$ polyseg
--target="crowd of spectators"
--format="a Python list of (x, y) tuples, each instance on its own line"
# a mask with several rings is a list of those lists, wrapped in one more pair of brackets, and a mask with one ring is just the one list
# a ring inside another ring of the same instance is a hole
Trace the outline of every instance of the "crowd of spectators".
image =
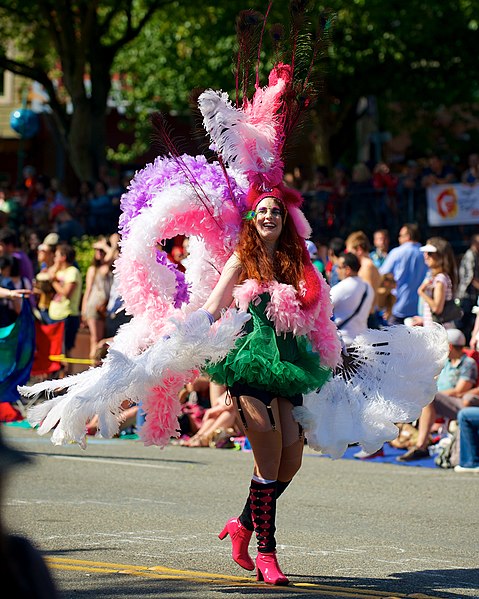
[[(312, 178), (305, 181), (300, 178), (300, 173), (296, 176), (290, 175), (290, 183), (296, 185), (307, 198), (307, 215), (317, 235), (329, 238), (336, 236), (345, 237), (352, 230), (363, 230), (370, 236), (375, 230), (382, 229), (396, 233), (402, 222), (421, 222), (421, 233), (426, 234), (427, 213), (426, 192), (428, 186), (449, 183), (462, 183), (473, 186), (477, 183), (479, 174), (479, 154), (471, 153), (467, 160), (467, 164), (452, 164), (444, 156), (437, 154), (422, 158), (401, 163), (388, 164), (384, 162), (374, 163), (357, 163), (349, 169), (340, 163), (330, 170), (324, 166), (318, 166)], [(461, 232), (453, 231), (457, 238), (451, 240), (462, 254), (465, 238), (471, 231)]]
[[(356, 164), (350, 174), (339, 164), (330, 177), (327, 168), (318, 167), (314, 181), (302, 188), (306, 196), (312, 193), (321, 199), (322, 210), (309, 209), (325, 226), (308, 247), (313, 263), (330, 284), (334, 310), (333, 317), (347, 347), (365, 329), (394, 325), (429, 326), (454, 303), (458, 312), (448, 319), (438, 320), (449, 330), (451, 350), (443, 385), (433, 402), (420, 417), (414, 443), (400, 459), (413, 460), (426, 454), (439, 417), (465, 420), (459, 412), (476, 406), (477, 367), (479, 331), (479, 234), (473, 234), (468, 248), (460, 255), (447, 240), (437, 235), (426, 240), (417, 224), (405, 221), (395, 226), (406, 190), (418, 191), (432, 184), (460, 181), (473, 186), (477, 181), (479, 157), (473, 153), (464, 172), (459, 173), (437, 156), (432, 156), (424, 166), (410, 161), (401, 173), (392, 173), (388, 164)], [(15, 320), (21, 309), (21, 290), (28, 296), (38, 321), (44, 325), (64, 322), (63, 355), (72, 359), (76, 335), (80, 325), (88, 329), (90, 341), (89, 356), (92, 364), (98, 364), (119, 325), (127, 320), (112, 269), (118, 250), (119, 239), (116, 233), (120, 198), (127, 184), (114, 173), (92, 185), (83, 181), (76, 196), (68, 197), (55, 180), (36, 175), (31, 170), (26, 172), (25, 185), (16, 192), (0, 191), (0, 289), (6, 289), (0, 295), (0, 326), (6, 327)], [(241, 425), (236, 420), (227, 391), (200, 377), (181, 390), (182, 416), (179, 423), (182, 445), (189, 447), (231, 447), (234, 439), (242, 437)], [(93, 236), (91, 264), (81, 272), (71, 243), (85, 234)], [(357, 205), (369, 206), (364, 199), (374, 197), (375, 230), (354, 228)], [(168, 258), (183, 269), (182, 262), (188, 251), (188, 239), (169, 246)], [(141, 423), (142, 409), (125, 407), (126, 429), (134, 434)], [(443, 396), (453, 397), (445, 409)], [(67, 360), (61, 374), (67, 373), (70, 367)], [(96, 425), (93, 421), (88, 427), (94, 434)]]

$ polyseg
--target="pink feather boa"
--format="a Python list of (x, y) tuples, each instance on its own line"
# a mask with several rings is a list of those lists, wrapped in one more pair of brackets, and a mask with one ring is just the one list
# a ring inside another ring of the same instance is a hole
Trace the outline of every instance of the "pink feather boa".
[[(303, 305), (303, 298), (308, 297), (306, 282), (302, 282), (300, 294), (292, 286), (274, 281), (267, 283), (261, 283), (255, 280), (248, 279), (234, 289), (234, 295), (238, 308), (246, 311), (251, 301), (256, 306), (260, 301), (259, 295), (266, 292), (271, 296), (266, 308), (266, 317), (274, 323), (276, 333), (280, 335), (289, 332), (299, 336), (306, 335), (309, 339), (314, 350), (318, 352), (323, 365), (334, 368), (338, 365), (341, 351), (341, 345), (336, 327), (332, 321), (332, 307), (329, 293), (331, 289), (319, 272), (315, 282), (315, 303), (307, 306)], [(308, 273), (311, 284), (313, 278), (312, 273)]]

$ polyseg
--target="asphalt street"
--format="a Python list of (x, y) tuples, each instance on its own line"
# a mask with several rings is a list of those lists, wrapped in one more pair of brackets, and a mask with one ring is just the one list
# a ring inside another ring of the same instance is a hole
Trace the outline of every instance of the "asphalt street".
[(48, 438), (40, 437), (32, 430), (4, 426), (5, 438), (34, 458), (33, 465), (20, 468), (10, 476), (4, 492), (3, 513), (10, 531), (27, 535), (44, 553), (63, 598), (82, 599), (125, 597), (147, 599), (154, 597), (232, 599), (246, 596), (382, 598), (479, 597), (479, 475), (349, 460), (332, 461), (305, 448), (304, 466), (278, 505), (278, 559), (293, 584), (289, 587), (268, 587), (255, 581), (254, 574), (244, 571), (230, 559), (230, 540), (219, 541), (217, 535), (228, 518), (239, 513), (244, 503), (252, 467), (252, 454), (238, 451), (170, 446), (164, 449), (145, 447), (139, 441), (93, 439), (85, 452), (76, 446), (54, 447)]

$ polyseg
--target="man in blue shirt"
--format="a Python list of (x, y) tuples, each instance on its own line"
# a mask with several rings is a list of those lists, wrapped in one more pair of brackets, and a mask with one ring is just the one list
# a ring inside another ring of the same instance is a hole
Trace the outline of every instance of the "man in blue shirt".
[(479, 405), (476, 384), (478, 373), (476, 361), (465, 354), (463, 350), (466, 342), (464, 334), (459, 329), (448, 329), (447, 333), (449, 344), (449, 357), (440, 374), (437, 381), (438, 390), (433, 401), (422, 410), (418, 424), (418, 437), (415, 445), (404, 454), (395, 459), (399, 461), (412, 461), (429, 456), (428, 448), (431, 429), (437, 418), (456, 419), (459, 411), (464, 407)]
[(403, 324), (405, 318), (416, 315), (418, 308), (418, 295), (417, 291), (426, 276), (427, 268), (424, 261), (424, 257), (420, 249), (418, 225), (412, 223), (405, 223), (399, 231), (399, 246), (390, 251), (379, 271), (382, 275), (391, 273), (396, 281), (396, 301), (392, 309), (392, 314), (389, 320), (389, 324)]

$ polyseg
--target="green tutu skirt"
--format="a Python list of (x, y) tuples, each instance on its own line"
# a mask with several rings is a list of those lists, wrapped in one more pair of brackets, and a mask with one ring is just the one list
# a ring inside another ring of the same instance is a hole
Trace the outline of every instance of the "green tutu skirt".
[(266, 318), (265, 311), (269, 298), (269, 294), (262, 294), (259, 305), (250, 304), (249, 311), (252, 317), (245, 325), (246, 334), (238, 339), (234, 347), (222, 361), (214, 364), (210, 363), (205, 369), (213, 381), (231, 388), (234, 383), (241, 383), (270, 392), (281, 397), (287, 397), (299, 394), (305, 394), (322, 386), (331, 377), (331, 369), (320, 365), (320, 356), (312, 350), (309, 340), (305, 336), (296, 337), (291, 333), (277, 335), (273, 323)]

